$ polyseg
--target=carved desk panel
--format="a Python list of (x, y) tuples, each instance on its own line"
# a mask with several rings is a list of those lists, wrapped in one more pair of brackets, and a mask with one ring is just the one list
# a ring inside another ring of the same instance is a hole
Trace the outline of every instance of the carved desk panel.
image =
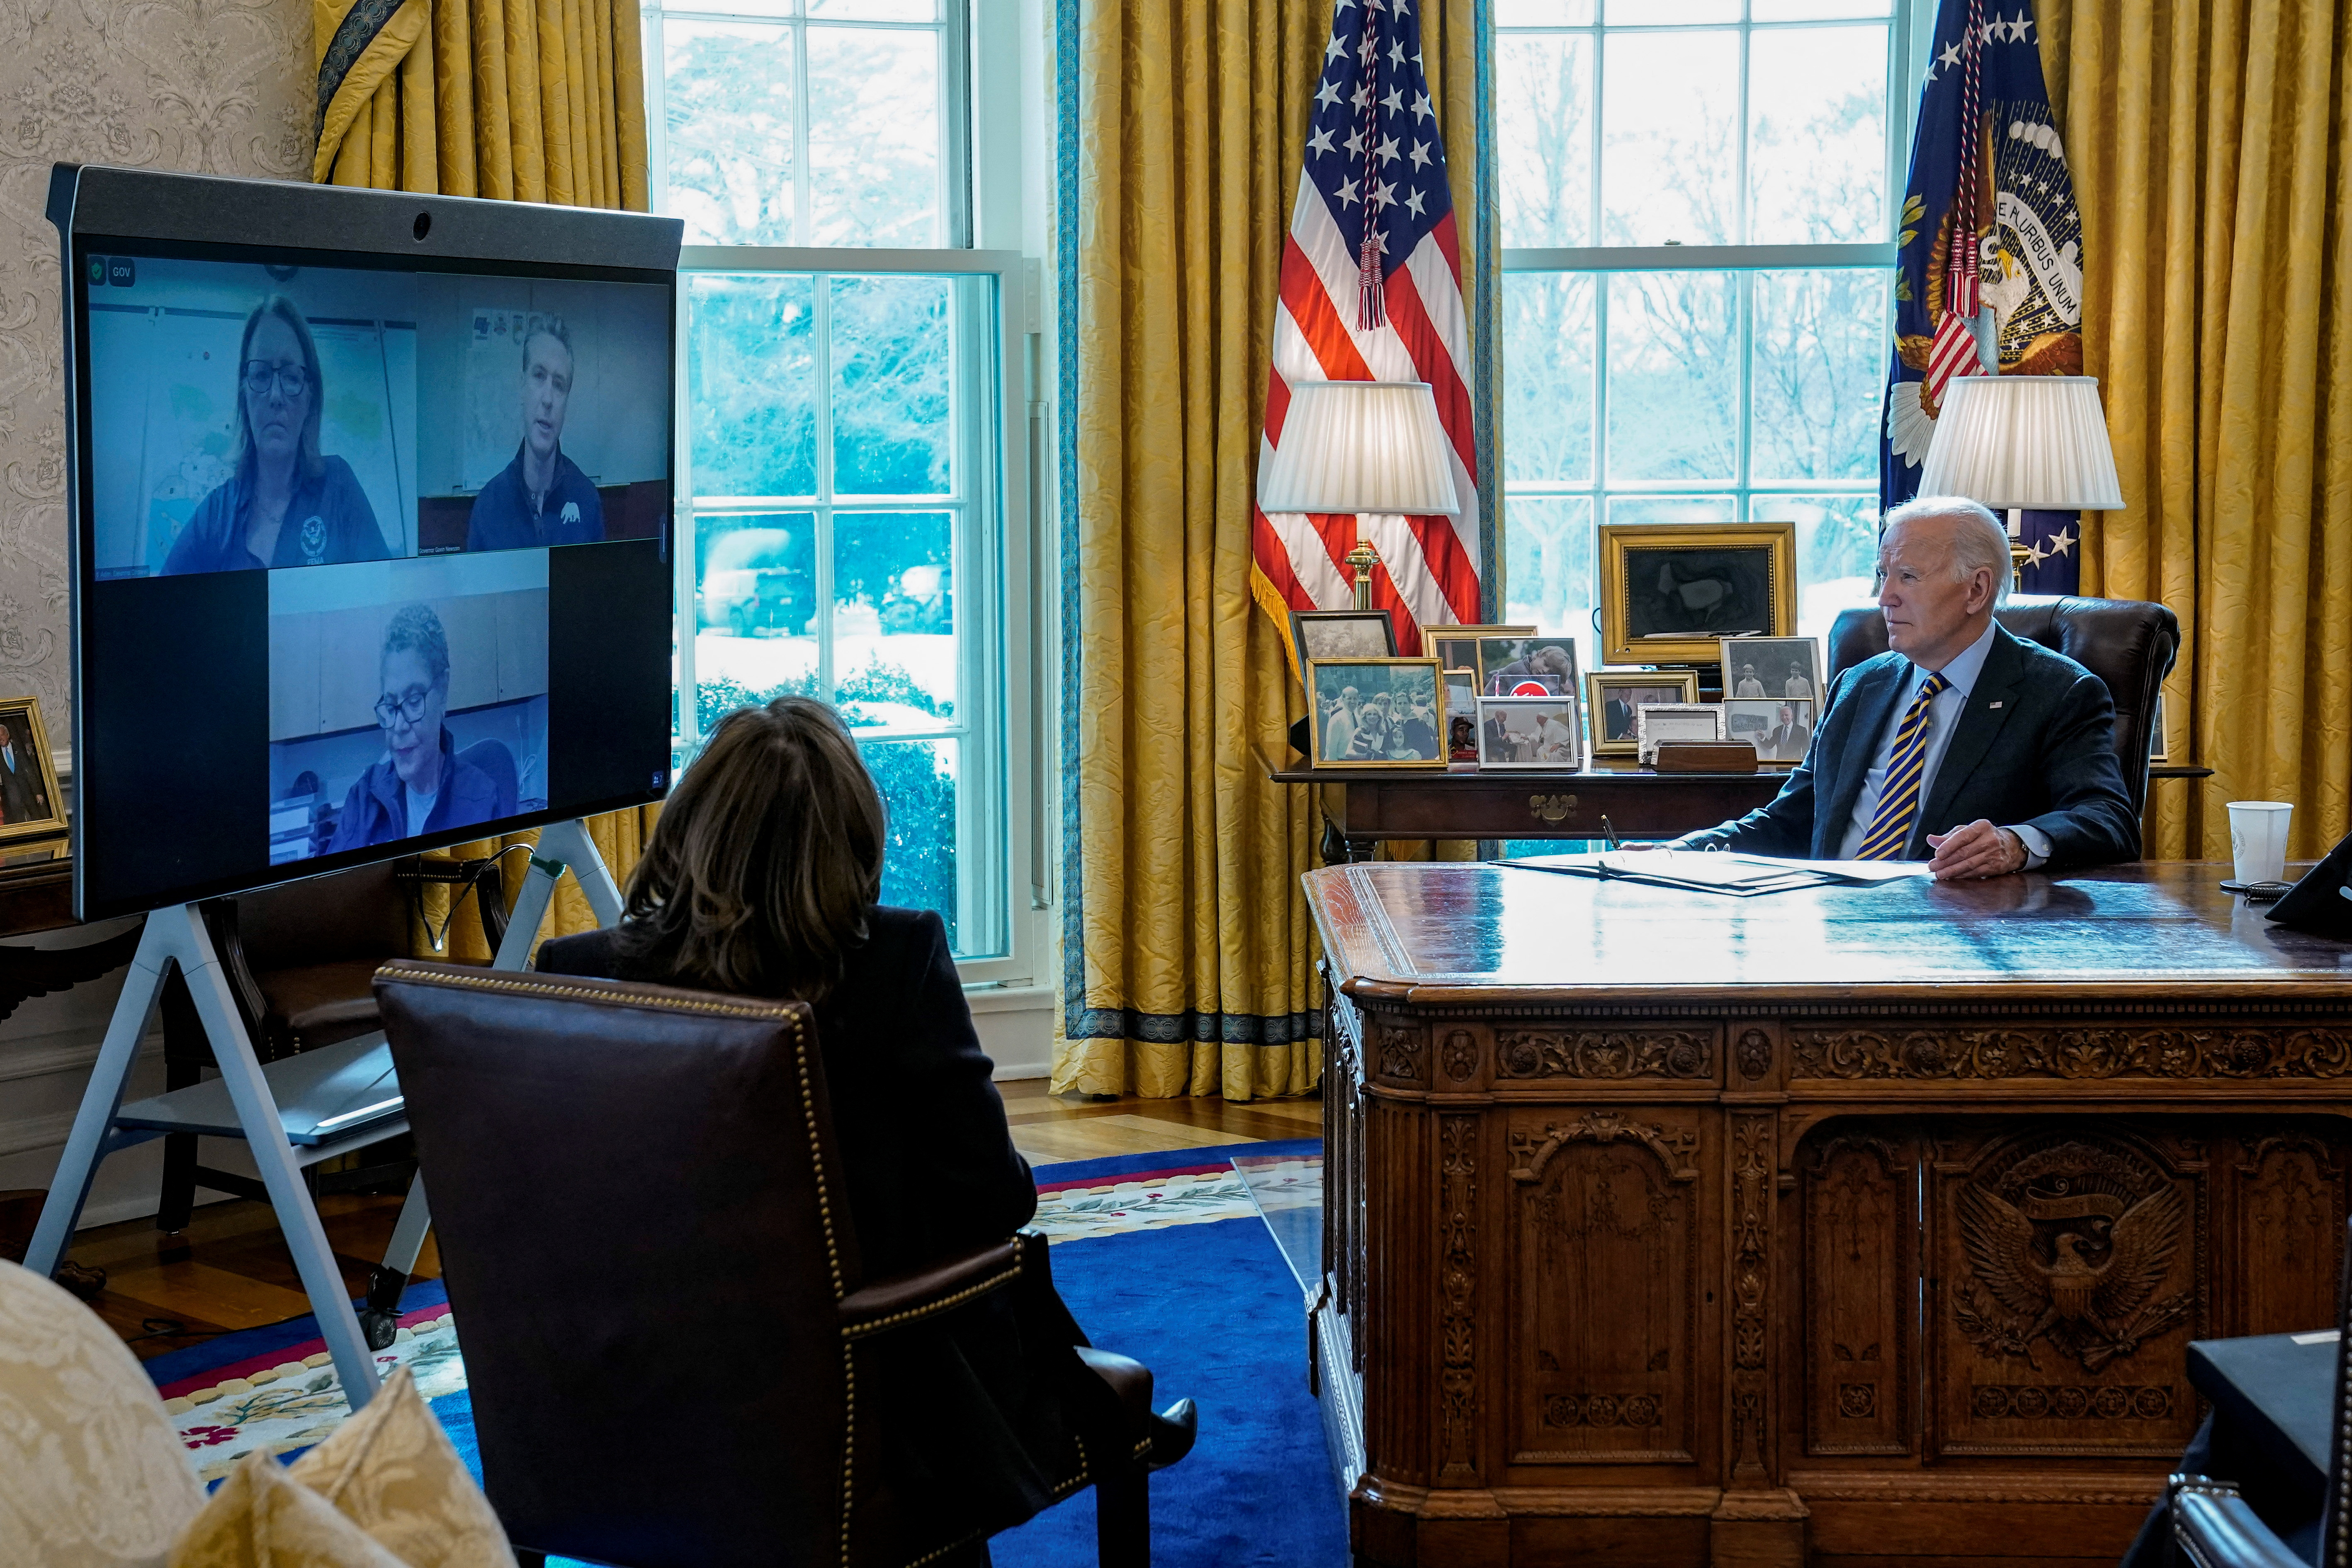
[(1355, 1552), (1368, 1564), (1932, 1563), (1961, 1557), (2114, 1563), (2202, 1414), (2183, 1371), (2189, 1339), (2327, 1326), (2352, 1166), (2352, 946), (2280, 931), (2218, 889), (2221, 866), (2148, 865), (1956, 887), (1915, 881), (1735, 900), (1484, 865), (1334, 867), (1307, 879), (1334, 984), (1328, 1040), (1326, 1287), (1313, 1327), (1327, 1429), (1349, 1475)]

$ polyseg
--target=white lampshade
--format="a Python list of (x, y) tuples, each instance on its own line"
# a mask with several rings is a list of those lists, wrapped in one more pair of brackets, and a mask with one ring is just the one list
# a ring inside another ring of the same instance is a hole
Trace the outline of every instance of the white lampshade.
[(1258, 505), (1266, 512), (1456, 514), (1460, 507), (1450, 468), (1450, 447), (1428, 383), (1324, 382), (1293, 382), (1277, 447), (1258, 475)]
[(1918, 495), (1961, 495), (1997, 510), (2011, 509), (2115, 510), (2125, 506), (2095, 378), (2021, 374), (1957, 377), (1948, 382), (1919, 479)]

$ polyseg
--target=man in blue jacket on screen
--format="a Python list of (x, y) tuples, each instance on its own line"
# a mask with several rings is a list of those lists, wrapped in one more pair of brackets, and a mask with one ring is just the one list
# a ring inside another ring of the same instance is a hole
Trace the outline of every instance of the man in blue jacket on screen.
[(2114, 706), (2104, 683), (2076, 662), (2009, 633), (1993, 617), (2010, 576), (2007, 534), (1991, 512), (1972, 500), (1948, 497), (1917, 499), (1890, 510), (1881, 537), (1879, 603), (1891, 650), (1843, 672), (1833, 683), (1804, 760), (1772, 802), (1744, 817), (1678, 840), (1674, 848), (1725, 848), (1797, 859), (1927, 859), (1938, 879), (1961, 879), (2133, 860), (2139, 855), (2139, 828), (2113, 747)]
[(568, 328), (559, 316), (540, 318), (524, 337), (520, 389), (522, 439), (514, 460), (484, 486), (472, 506), (466, 545), (467, 551), (504, 550), (600, 542), (605, 537), (600, 497), (587, 476), (560, 447), (576, 363)]

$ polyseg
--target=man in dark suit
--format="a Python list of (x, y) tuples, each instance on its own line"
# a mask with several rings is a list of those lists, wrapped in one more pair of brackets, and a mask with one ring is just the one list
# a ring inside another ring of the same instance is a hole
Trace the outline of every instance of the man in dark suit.
[(1795, 858), (1927, 858), (1937, 879), (1958, 879), (2137, 858), (2140, 827), (2112, 748), (2113, 702), (2102, 681), (2075, 662), (2008, 633), (1992, 619), (2010, 576), (2006, 532), (1987, 509), (1959, 498), (1924, 498), (1892, 510), (1881, 538), (1879, 605), (1886, 621), (1890, 651), (1843, 672), (1832, 685), (1810, 753), (1771, 803), (1744, 817), (1678, 840), (1675, 847), (1731, 849)]

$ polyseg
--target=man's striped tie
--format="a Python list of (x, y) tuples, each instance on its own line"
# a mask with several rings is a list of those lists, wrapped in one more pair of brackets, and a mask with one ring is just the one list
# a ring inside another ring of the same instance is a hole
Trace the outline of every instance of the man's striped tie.
[(1902, 719), (1869, 829), (1856, 854), (1862, 859), (1892, 859), (1903, 858), (1919, 806), (1926, 751), (1929, 730), (1928, 710), (1935, 698), (1950, 685), (1941, 672), (1935, 672), (1925, 681)]

